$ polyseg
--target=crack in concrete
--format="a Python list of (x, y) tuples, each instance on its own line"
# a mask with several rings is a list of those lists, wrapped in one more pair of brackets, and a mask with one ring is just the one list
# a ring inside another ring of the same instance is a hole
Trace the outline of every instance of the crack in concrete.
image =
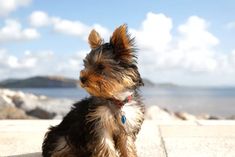
[(158, 128), (160, 139), (161, 145), (160, 145), (163, 149), (164, 156), (167, 157), (168, 157), (168, 155), (165, 143), (164, 139), (162, 135), (162, 133), (159, 125)]

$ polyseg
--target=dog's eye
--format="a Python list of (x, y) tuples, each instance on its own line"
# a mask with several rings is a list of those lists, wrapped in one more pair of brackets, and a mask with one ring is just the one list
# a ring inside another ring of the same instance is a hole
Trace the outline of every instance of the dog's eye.
[(103, 64), (99, 63), (97, 66), (98, 69), (101, 70), (105, 69), (105, 66)]

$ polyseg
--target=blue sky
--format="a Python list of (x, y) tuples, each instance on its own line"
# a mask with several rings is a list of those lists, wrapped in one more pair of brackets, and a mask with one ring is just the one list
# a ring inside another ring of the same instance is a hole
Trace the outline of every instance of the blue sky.
[(107, 41), (115, 28), (124, 23), (128, 24), (130, 32), (136, 37), (137, 45), (139, 48), (139, 66), (142, 76), (150, 79), (155, 82), (171, 82), (184, 85), (200, 85), (219, 86), (224, 85), (231, 86), (235, 86), (235, 16), (235, 1), (229, 0), (225, 1), (199, 0), (182, 0), (174, 1), (170, 0), (148, 1), (136, 1), (132, 0), (126, 1), (122, 0), (118, 1), (101, 1), (97, 2), (93, 0), (82, 1), (69, 0), (65, 1), (51, 0), (0, 0), (0, 73), (3, 79), (14, 77), (25, 77), (37, 75), (64, 75), (70, 77), (77, 78), (82, 65), (82, 59), (89, 51), (89, 47), (86, 40), (90, 30), (95, 28)]

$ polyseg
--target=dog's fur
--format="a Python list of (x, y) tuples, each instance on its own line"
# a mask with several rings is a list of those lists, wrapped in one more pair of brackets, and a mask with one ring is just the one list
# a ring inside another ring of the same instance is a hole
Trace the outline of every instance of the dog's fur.
[[(109, 43), (103, 43), (103, 40), (95, 30), (92, 30), (88, 38), (91, 49), (91, 51), (84, 60), (84, 69), (80, 73), (80, 84), (91, 96), (82, 100), (74, 105), (69, 113), (64, 118), (62, 122), (58, 125), (49, 129), (45, 136), (42, 148), (43, 152), (43, 157), (137, 157), (137, 153), (134, 142), (144, 120), (144, 108), (138, 91), (139, 87), (143, 85), (137, 66), (136, 48), (134, 46), (134, 38), (131, 38), (127, 31), (127, 25), (122, 25), (114, 31)], [(130, 98), (127, 102), (127, 97)]]

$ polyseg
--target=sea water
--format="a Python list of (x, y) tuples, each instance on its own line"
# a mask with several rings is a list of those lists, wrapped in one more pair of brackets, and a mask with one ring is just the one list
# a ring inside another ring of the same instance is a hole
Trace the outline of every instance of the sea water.
[[(198, 88), (200, 87), (173, 87), (169, 88), (151, 87), (144, 87), (140, 89), (141, 93), (146, 106), (155, 105), (165, 108), (171, 111), (187, 112), (198, 115), (203, 114), (207, 114), (216, 116), (229, 117), (235, 115), (235, 88), (223, 87), (214, 88), (204, 87)], [(78, 101), (85, 97), (89, 96), (83, 89), (79, 88), (23, 88), (21, 89), (16, 89), (24, 92), (31, 93), (38, 95), (43, 95), (54, 98), (63, 98), (72, 99)]]

